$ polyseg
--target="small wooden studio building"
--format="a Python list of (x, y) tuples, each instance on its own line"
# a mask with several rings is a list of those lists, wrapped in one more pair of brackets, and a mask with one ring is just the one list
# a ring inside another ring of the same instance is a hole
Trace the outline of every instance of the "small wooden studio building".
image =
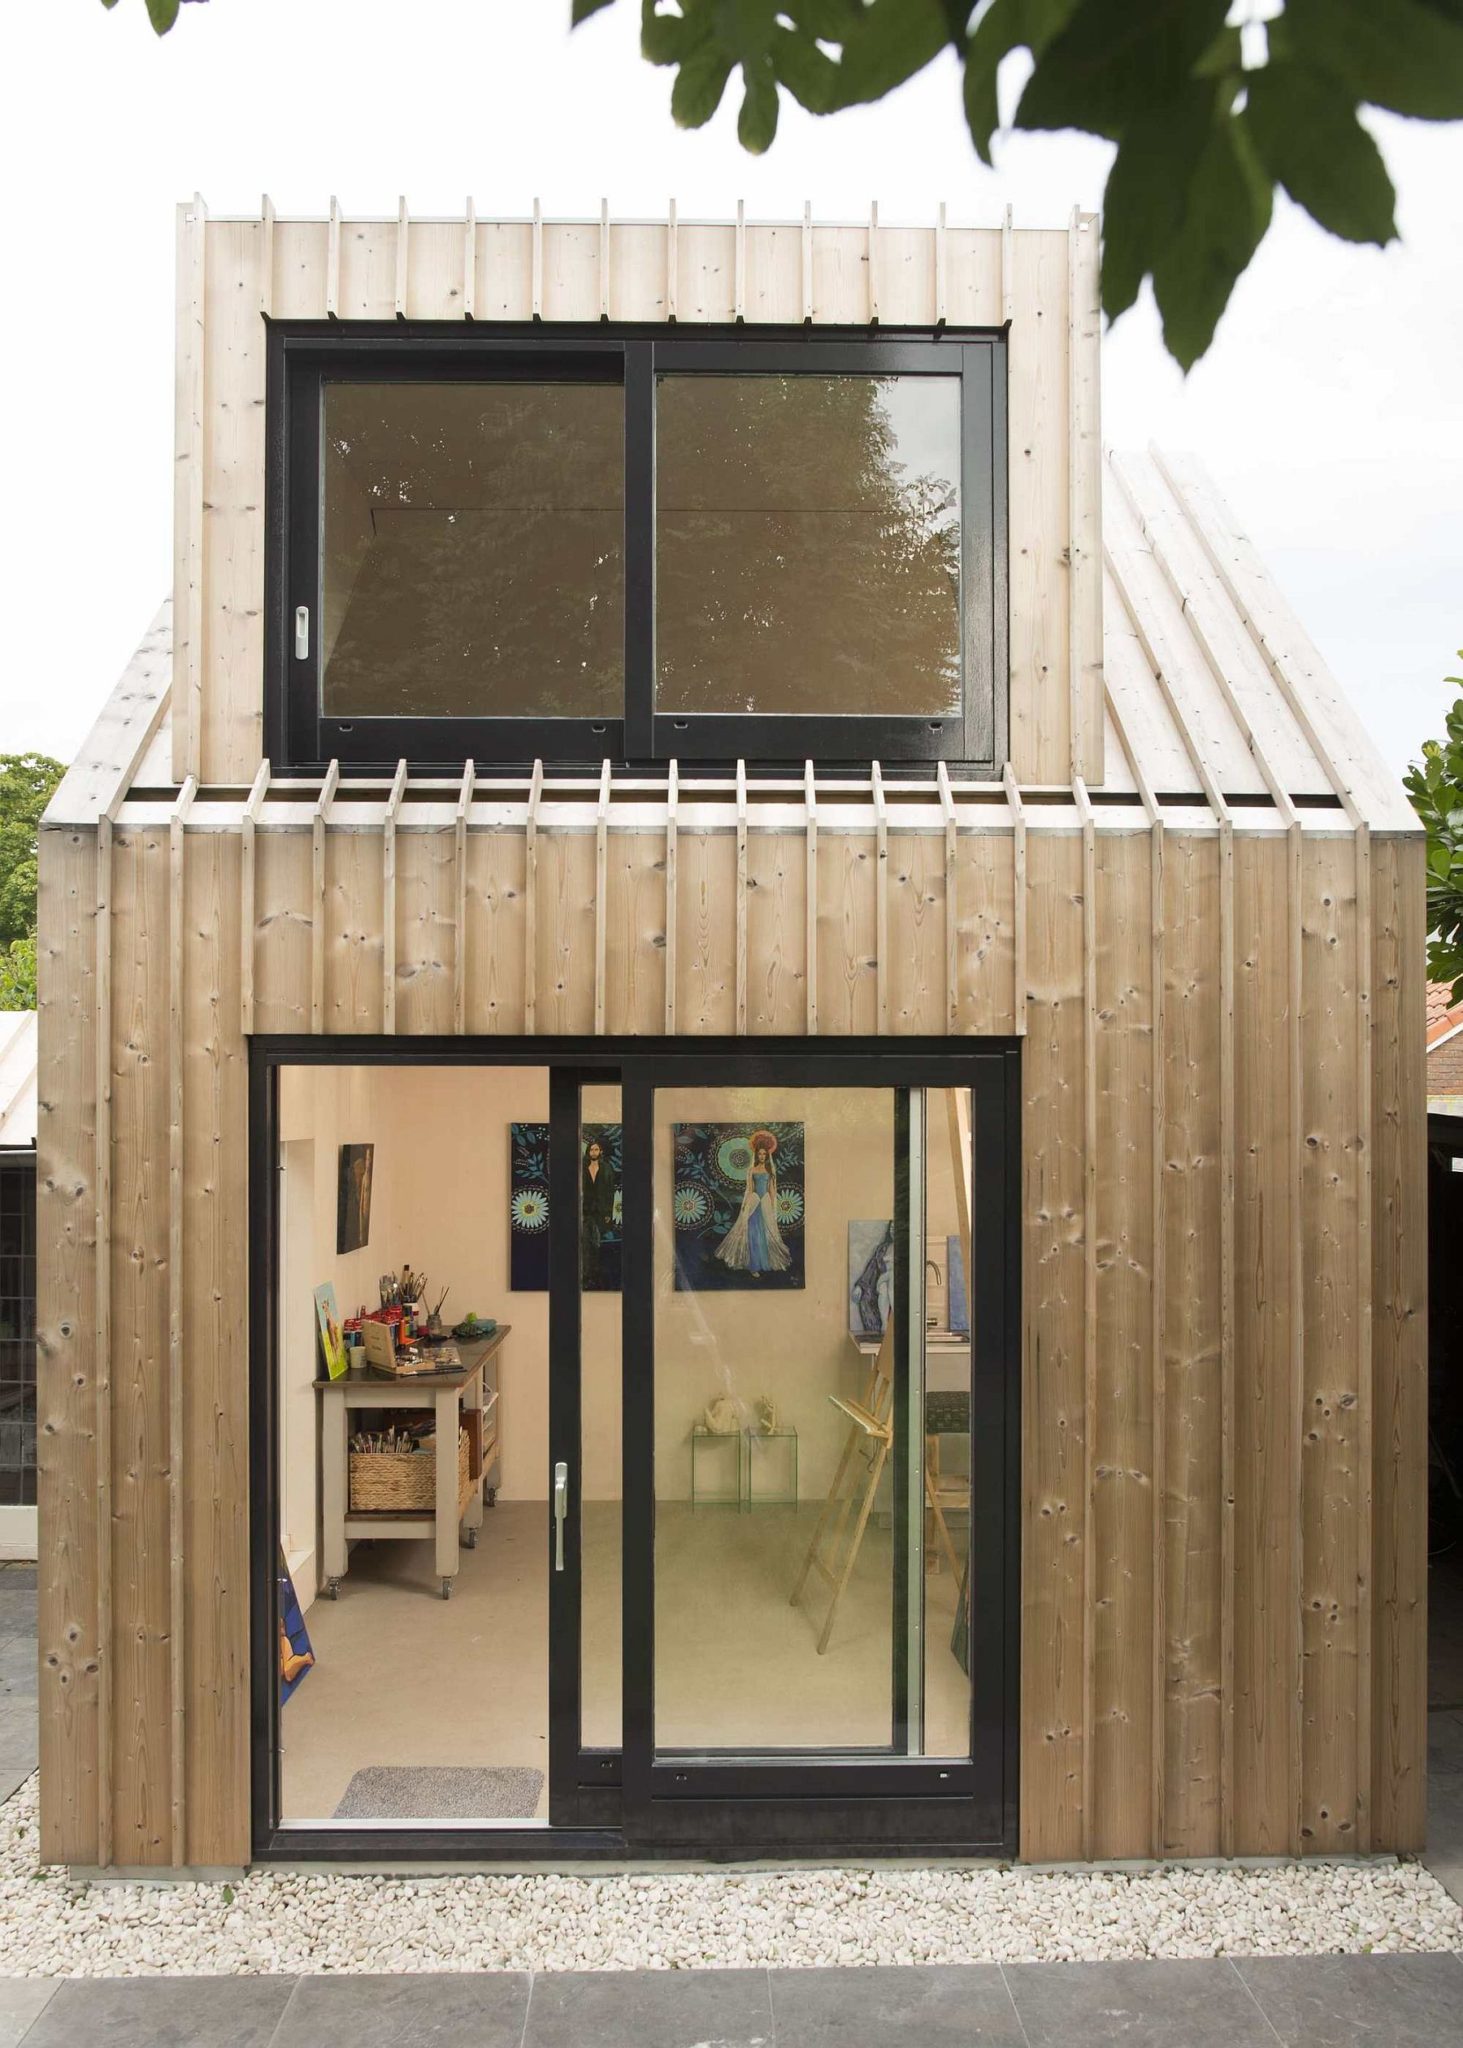
[[(1054, 1860), (1407, 1851), (1424, 1838), (1425, 1444), (1424, 847), (1405, 798), (1223, 501), (1189, 458), (1102, 453), (1096, 220), (1049, 229), (818, 222), (435, 219), (211, 219), (198, 201), (179, 210), (175, 586), (51, 806), (41, 837), (38, 1375), (42, 1853), (72, 1867), (225, 1869), (262, 1859), (933, 1852)], [(290, 1242), (290, 1147), (314, 1146), (328, 1205), (338, 1139), (375, 1139), (370, 1279), (412, 1257), (504, 1325), (499, 1492), (442, 1602), (429, 1543), (361, 1541), (338, 1589), (313, 1565), (321, 1460), (310, 1280)], [(484, 1723), (455, 1763), (537, 1769), (537, 1806), (432, 1819), (343, 1816), (338, 1788), (359, 1764), (429, 1766), (423, 1728), (465, 1729), (522, 1684), (514, 1726)], [(282, 1708), (275, 1662), (283, 1543), (318, 1661)], [(872, 1339), (849, 1323), (850, 1273), (870, 1222), (890, 1247)], [(859, 1542), (823, 1553), (836, 1615), (796, 1575), (840, 1498)], [(725, 1394), (740, 1421), (710, 1505), (700, 1416)], [(509, 1174), (509, 1131), (546, 1134), (542, 1185)], [(537, 1293), (509, 1261), (534, 1227), (548, 1232)], [(603, 1138), (617, 1193), (596, 1210), (587, 1161)]]

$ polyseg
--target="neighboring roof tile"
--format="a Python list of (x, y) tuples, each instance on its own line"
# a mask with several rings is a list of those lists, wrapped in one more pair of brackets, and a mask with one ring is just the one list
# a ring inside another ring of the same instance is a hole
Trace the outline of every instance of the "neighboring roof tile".
[(37, 1017), (35, 1011), (0, 1012), (0, 1149), (34, 1145), (37, 1131)]

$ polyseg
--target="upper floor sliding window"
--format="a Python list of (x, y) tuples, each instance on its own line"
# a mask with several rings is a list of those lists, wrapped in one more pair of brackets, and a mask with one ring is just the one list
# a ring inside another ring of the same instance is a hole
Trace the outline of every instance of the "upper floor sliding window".
[(887, 337), (798, 330), (676, 330), (322, 327), (316, 323), (271, 328), (270, 423), (271, 499), (269, 753), (280, 764), (499, 764), (621, 761), (950, 762), (998, 774), (1006, 754), (1004, 340), (989, 336)]

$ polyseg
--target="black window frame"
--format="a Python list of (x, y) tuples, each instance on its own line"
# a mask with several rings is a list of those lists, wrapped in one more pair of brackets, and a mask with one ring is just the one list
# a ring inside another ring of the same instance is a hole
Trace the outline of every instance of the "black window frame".
[[(672, 758), (712, 769), (737, 761), (775, 773), (808, 759), (831, 766), (880, 762), (893, 770), (932, 774), (937, 760), (973, 778), (999, 778), (1008, 756), (1009, 697), (1005, 332), (986, 330), (709, 326), (495, 323), (272, 321), (268, 321), (265, 754), (280, 767), (321, 773), (335, 759), (344, 774), (380, 774), (404, 756), (417, 770), (459, 770), (466, 759), (485, 769), (596, 768), (604, 758), (633, 768), (662, 766)], [(962, 381), (962, 713), (952, 717), (776, 714), (669, 714), (655, 710), (655, 386), (660, 374), (959, 375)], [(321, 391), (331, 376), (379, 382), (494, 378), (622, 383), (625, 396), (624, 702), (621, 718), (329, 718), (319, 708), (319, 621), (321, 614)], [(309, 605), (312, 623), (308, 658), (294, 656), (293, 619), (300, 604)]]

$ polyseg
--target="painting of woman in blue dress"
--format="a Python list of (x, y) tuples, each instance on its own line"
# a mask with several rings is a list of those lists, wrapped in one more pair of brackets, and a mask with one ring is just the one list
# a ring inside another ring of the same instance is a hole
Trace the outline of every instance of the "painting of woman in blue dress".
[(675, 1284), (678, 1290), (801, 1289), (804, 1285), (803, 1124), (778, 1122), (759, 1125), (682, 1124), (674, 1126), (675, 1166), (674, 1194)]
[(778, 1227), (777, 1210), (776, 1135), (760, 1129), (749, 1140), (751, 1155), (746, 1174), (745, 1194), (735, 1223), (716, 1250), (716, 1256), (732, 1271), (744, 1271), (757, 1280), (766, 1274), (790, 1270), (791, 1256)]

